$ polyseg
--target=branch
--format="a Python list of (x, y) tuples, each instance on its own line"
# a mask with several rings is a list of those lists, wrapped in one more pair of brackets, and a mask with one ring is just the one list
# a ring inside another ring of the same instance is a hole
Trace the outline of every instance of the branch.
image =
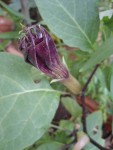
[(94, 69), (90, 76), (89, 77), (82, 90), (81, 95), (82, 108), (82, 112), (83, 116), (82, 117), (83, 126), (83, 130), (86, 134), (87, 133), (86, 122), (86, 113), (85, 100), (85, 93), (87, 89), (88, 85), (90, 82), (93, 76), (98, 68), (99, 64), (97, 64)]
[(87, 81), (82, 90), (81, 96), (82, 106), (82, 112), (83, 116), (82, 116), (83, 130), (89, 137), (91, 143), (97, 147), (101, 150), (110, 150), (108, 149), (103, 147), (91, 138), (88, 134), (87, 127), (86, 117), (86, 113), (85, 98), (85, 93), (89, 84), (90, 83), (92, 78), (99, 66), (99, 64), (97, 64), (89, 77)]

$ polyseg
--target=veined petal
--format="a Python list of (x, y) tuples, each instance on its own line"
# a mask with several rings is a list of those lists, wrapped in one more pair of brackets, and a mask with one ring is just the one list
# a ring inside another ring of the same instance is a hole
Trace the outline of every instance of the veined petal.
[(24, 56), (26, 62), (29, 63), (34, 66), (41, 71), (51, 77), (55, 79), (63, 79), (68, 78), (69, 74), (68, 70), (66, 68), (61, 62), (59, 58), (59, 56), (53, 40), (47, 31), (41, 26), (34, 25), (23, 29), (24, 36), (19, 40), (19, 49), (23, 52)]

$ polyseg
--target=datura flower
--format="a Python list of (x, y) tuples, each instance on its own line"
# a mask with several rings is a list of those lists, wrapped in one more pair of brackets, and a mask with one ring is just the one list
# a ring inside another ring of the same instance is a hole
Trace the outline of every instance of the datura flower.
[[(24, 55), (25, 61), (30, 64), (34, 66), (42, 72), (47, 75), (54, 79), (55, 79), (63, 83), (66, 87), (68, 79), (70, 83), (70, 78), (71, 78), (75, 80), (77, 84), (77, 87), (79, 84), (79, 89), (76, 93), (79, 91), (80, 91), (80, 85), (76, 79), (74, 79), (75, 78), (71, 76), (68, 70), (64, 64), (62, 63), (60, 59), (56, 48), (53, 40), (50, 35), (43, 26), (34, 25), (27, 27), (24, 27), (22, 32), (23, 34), (19, 41), (19, 48), (22, 52)], [(66, 82), (66, 85), (65, 84)]]
[(66, 68), (61, 62), (59, 58), (58, 53), (55, 46), (54, 42), (48, 32), (41, 26), (38, 26), (34, 25), (30, 27), (24, 29), (25, 36), (22, 37), (19, 42), (19, 49), (23, 52), (25, 59), (26, 62), (31, 64), (40, 70), (44, 73), (51, 77), (55, 79), (63, 79), (68, 78), (69, 74), (67, 69)]

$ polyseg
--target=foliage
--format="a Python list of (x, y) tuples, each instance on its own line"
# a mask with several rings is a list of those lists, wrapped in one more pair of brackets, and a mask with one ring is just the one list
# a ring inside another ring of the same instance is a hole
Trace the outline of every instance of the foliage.
[[(29, 5), (29, 10), (32, 9), (38, 8), (42, 19), (37, 22), (34, 18), (26, 17), (22, 13), (20, 4), (18, 10), (13, 9), (13, 5), (8, 5), (1, 1), (0, 15), (8, 18), (12, 20), (14, 24), (14, 30), (0, 33), (0, 59), (0, 78), (1, 76), (0, 85), (0, 150), (56, 150), (63, 149), (64, 146), (70, 145), (69, 149), (73, 150), (73, 142), (77, 143), (76, 135), (82, 131), (83, 131), (83, 125), (81, 120), (83, 114), (80, 99), (78, 96), (73, 95), (63, 86), (58, 82), (50, 84), (50, 78), (49, 78), (42, 74), (36, 69), (30, 65), (26, 64), (23, 60), (23, 58), (6, 53), (7, 47), (10, 43), (16, 42), (16, 46), (20, 36), (19, 31), (22, 29), (20, 24), (24, 19), (24, 22), (29, 22), (32, 24), (36, 22), (43, 25), (48, 30), (56, 44), (59, 54), (64, 57), (69, 70), (80, 82), (83, 87), (96, 64), (100, 64), (98, 68), (87, 88), (86, 93), (86, 98), (87, 102), (85, 103), (88, 110), (87, 121), (87, 126), (88, 134), (97, 142), (104, 147), (106, 139), (102, 136), (106, 130), (102, 128), (109, 117), (113, 116), (113, 25), (113, 11), (112, 7), (113, 3), (111, 0), (55, 0), (35, 0), (33, 4)], [(97, 150), (99, 149), (90, 142), (83, 148), (86, 150)], [(109, 133), (112, 134), (113, 122), (111, 119)], [(17, 2), (13, 3), (18, 6)], [(17, 45), (15, 49), (18, 49)]]

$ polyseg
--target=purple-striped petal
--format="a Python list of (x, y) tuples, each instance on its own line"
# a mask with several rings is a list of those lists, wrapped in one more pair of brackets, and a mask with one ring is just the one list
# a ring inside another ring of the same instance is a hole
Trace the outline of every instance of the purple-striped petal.
[(19, 49), (23, 52), (24, 56), (26, 62), (29, 63), (34, 66), (38, 69), (42, 71), (44, 73), (53, 78), (58, 79), (63, 79), (68, 78), (69, 74), (67, 69), (66, 68), (61, 62), (59, 58), (59, 56), (56, 48), (54, 42), (48, 32), (41, 26), (34, 25), (29, 27), (28, 27), (23, 30), (24, 35), (19, 41)]

